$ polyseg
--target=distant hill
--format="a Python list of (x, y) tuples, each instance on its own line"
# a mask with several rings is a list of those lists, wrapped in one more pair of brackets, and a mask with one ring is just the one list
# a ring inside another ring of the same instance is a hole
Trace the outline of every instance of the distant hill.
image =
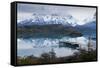
[(69, 15), (68, 15), (65, 17), (58, 16), (57, 14), (50, 14), (52, 15), (47, 15), (43, 16), (33, 15), (31, 18), (20, 21), (19, 20), (17, 24), (18, 30), (17, 29), (18, 33), (18, 37), (41, 37), (39, 36), (44, 37), (49, 37), (51, 34), (53, 37), (60, 36), (64, 36), (64, 35), (73, 37), (82, 36), (83, 34), (83, 30), (84, 32), (88, 32), (92, 31), (90, 32), (96, 31), (96, 17), (94, 14), (93, 18), (88, 18), (83, 21), (84, 22), (85, 22), (84, 24), (80, 25), (76, 22), (78, 22), (73, 16)]
[(61, 24), (51, 24), (47, 25), (38, 25), (24, 26), (25, 27), (22, 26), (18, 27), (17, 31), (18, 35), (18, 37), (41, 37), (39, 36), (44, 37), (49, 37), (49, 36), (53, 37), (57, 37), (60, 36), (58, 37), (63, 36), (69, 36), (73, 37), (82, 36), (82, 33), (81, 33), (74, 29), (74, 27), (66, 27), (68, 26), (65, 27)]

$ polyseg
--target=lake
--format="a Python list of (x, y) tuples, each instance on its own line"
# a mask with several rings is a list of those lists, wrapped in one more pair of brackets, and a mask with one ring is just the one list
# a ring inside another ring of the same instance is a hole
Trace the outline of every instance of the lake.
[[(55, 38), (46, 37), (42, 38), (44, 37), (38, 38), (34, 37), (36, 38), (18, 38), (17, 41), (18, 46), (17, 47), (17, 56), (22, 56), (23, 57), (33, 55), (39, 57), (41, 54), (50, 52), (52, 49), (53, 47), (55, 54), (56, 52), (56, 56), (59, 57), (68, 56), (72, 55), (76, 52), (78, 52), (78, 50), (77, 49), (73, 49), (66, 47), (59, 47), (59, 41), (61, 41), (73, 43), (73, 42), (79, 44), (80, 47), (87, 50), (88, 40), (89, 42), (88, 38), (89, 36), (87, 32), (87, 36), (85, 33), (83, 36), (79, 37), (76, 37), (62, 36), (60, 39), (59, 36)], [(96, 37), (96, 33), (91, 33), (91, 35), (94, 39), (91, 40), (92, 48), (95, 49), (96, 49)]]

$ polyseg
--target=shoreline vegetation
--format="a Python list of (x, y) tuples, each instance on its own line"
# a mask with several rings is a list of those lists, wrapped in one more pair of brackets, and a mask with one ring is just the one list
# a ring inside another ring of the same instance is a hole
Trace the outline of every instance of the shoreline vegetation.
[(80, 49), (79, 52), (75, 52), (73, 55), (69, 56), (61, 57), (57, 57), (56, 54), (53, 49), (50, 51), (51, 52), (41, 54), (41, 56), (39, 57), (34, 56), (34, 54), (26, 57), (17, 56), (17, 63), (18, 65), (31, 64), (48, 64), (52, 63), (50, 64), (55, 63), (67, 63), (80, 62), (92, 61), (96, 61), (97, 59), (97, 55), (96, 50), (87, 51), (83, 49)]

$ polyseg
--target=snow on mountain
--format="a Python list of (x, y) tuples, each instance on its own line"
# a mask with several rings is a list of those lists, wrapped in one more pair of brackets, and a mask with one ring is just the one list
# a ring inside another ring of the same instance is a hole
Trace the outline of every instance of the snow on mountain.
[(18, 25), (32, 25), (36, 24), (39, 25), (52, 24), (60, 24), (70, 26), (76, 26), (78, 24), (76, 22), (78, 21), (75, 19), (70, 15), (66, 16), (67, 17), (60, 16), (56, 14), (52, 14), (50, 15), (32, 15), (30, 19), (26, 19), (21, 21), (18, 21)]
[(18, 26), (29, 25), (40, 25), (53, 24), (61, 24), (65, 26), (74, 26), (72, 27), (79, 26), (83, 26), (90, 23), (91, 25), (91, 21), (92, 23), (96, 21), (96, 15), (95, 14), (91, 17), (84, 19), (85, 20), (81, 21), (85, 23), (80, 25), (78, 20), (76, 20), (73, 16), (69, 15), (65, 16), (60, 16), (56, 14), (46, 15), (40, 15), (34, 14), (31, 16), (32, 17), (24, 20), (19, 21), (18, 19)]
[(87, 22), (85, 24), (96, 22), (96, 12), (94, 15), (90, 17), (85, 19), (83, 22)]
[(90, 30), (93, 29), (91, 30), (96, 30), (96, 15), (95, 14), (90, 18), (88, 18), (83, 21), (86, 22), (82, 25), (77, 25), (76, 28), (81, 29), (88, 30), (86, 29)]

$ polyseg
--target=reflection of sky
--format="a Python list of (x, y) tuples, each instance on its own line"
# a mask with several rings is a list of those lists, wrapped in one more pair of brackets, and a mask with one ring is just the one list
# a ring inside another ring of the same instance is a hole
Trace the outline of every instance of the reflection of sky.
[[(35, 46), (40, 47), (48, 47), (55, 46), (59, 46), (59, 41), (63, 41), (67, 42), (76, 43), (80, 45), (82, 47), (83, 47), (87, 48), (88, 40), (88, 39), (84, 37), (81, 37), (73, 38), (64, 37), (60, 39), (56, 39), (44, 38), (30, 39), (17, 39), (18, 41), (18, 49), (31, 49)], [(92, 44), (96, 41), (91, 40), (93, 41), (91, 41), (92, 43)]]
[(18, 9), (17, 7), (18, 15), (18, 20), (27, 19), (25, 18), (30, 18), (34, 12), (35, 13), (40, 15), (44, 15), (55, 14), (55, 13), (60, 16), (65, 16), (69, 14), (73, 16), (74, 18), (78, 20), (82, 23), (83, 20), (89, 18), (93, 17), (94, 13), (96, 12), (96, 8), (81, 7), (77, 7), (65, 6), (59, 6), (45, 5), (47, 6), (43, 5), (29, 4), (18, 4)]
[[(27, 49), (18, 50), (17, 54), (18, 52), (18, 56), (23, 56), (21, 57), (25, 56), (32, 55), (39, 57), (41, 54), (45, 53), (49, 53), (50, 52), (52, 48), (50, 47), (45, 48), (47, 47), (43, 48), (39, 48)], [(69, 48), (54, 48), (54, 50), (56, 54), (57, 57), (61, 57), (66, 56), (73, 55), (74, 52), (77, 52), (77, 50), (73, 50)]]
[[(61, 48), (57, 47), (59, 46), (59, 41), (64, 41), (74, 43), (78, 43), (79, 45), (79, 47), (80, 45), (82, 49), (83, 48), (87, 49), (88, 39), (84, 37), (80, 37), (74, 38), (63, 37), (62, 39), (52, 39), (48, 38), (34, 39), (17, 39), (18, 41), (18, 49), (17, 47), (18, 51), (18, 55), (22, 56), (26, 55), (30, 55), (34, 54), (34, 55), (38, 56), (43, 53), (46, 52), (47, 52), (51, 51), (52, 47), (53, 47), (58, 57), (59, 56), (66, 56), (71, 55), (78, 50), (73, 50), (70, 48)], [(92, 45), (95, 50), (96, 47), (96, 42), (92, 40), (91, 41)]]

